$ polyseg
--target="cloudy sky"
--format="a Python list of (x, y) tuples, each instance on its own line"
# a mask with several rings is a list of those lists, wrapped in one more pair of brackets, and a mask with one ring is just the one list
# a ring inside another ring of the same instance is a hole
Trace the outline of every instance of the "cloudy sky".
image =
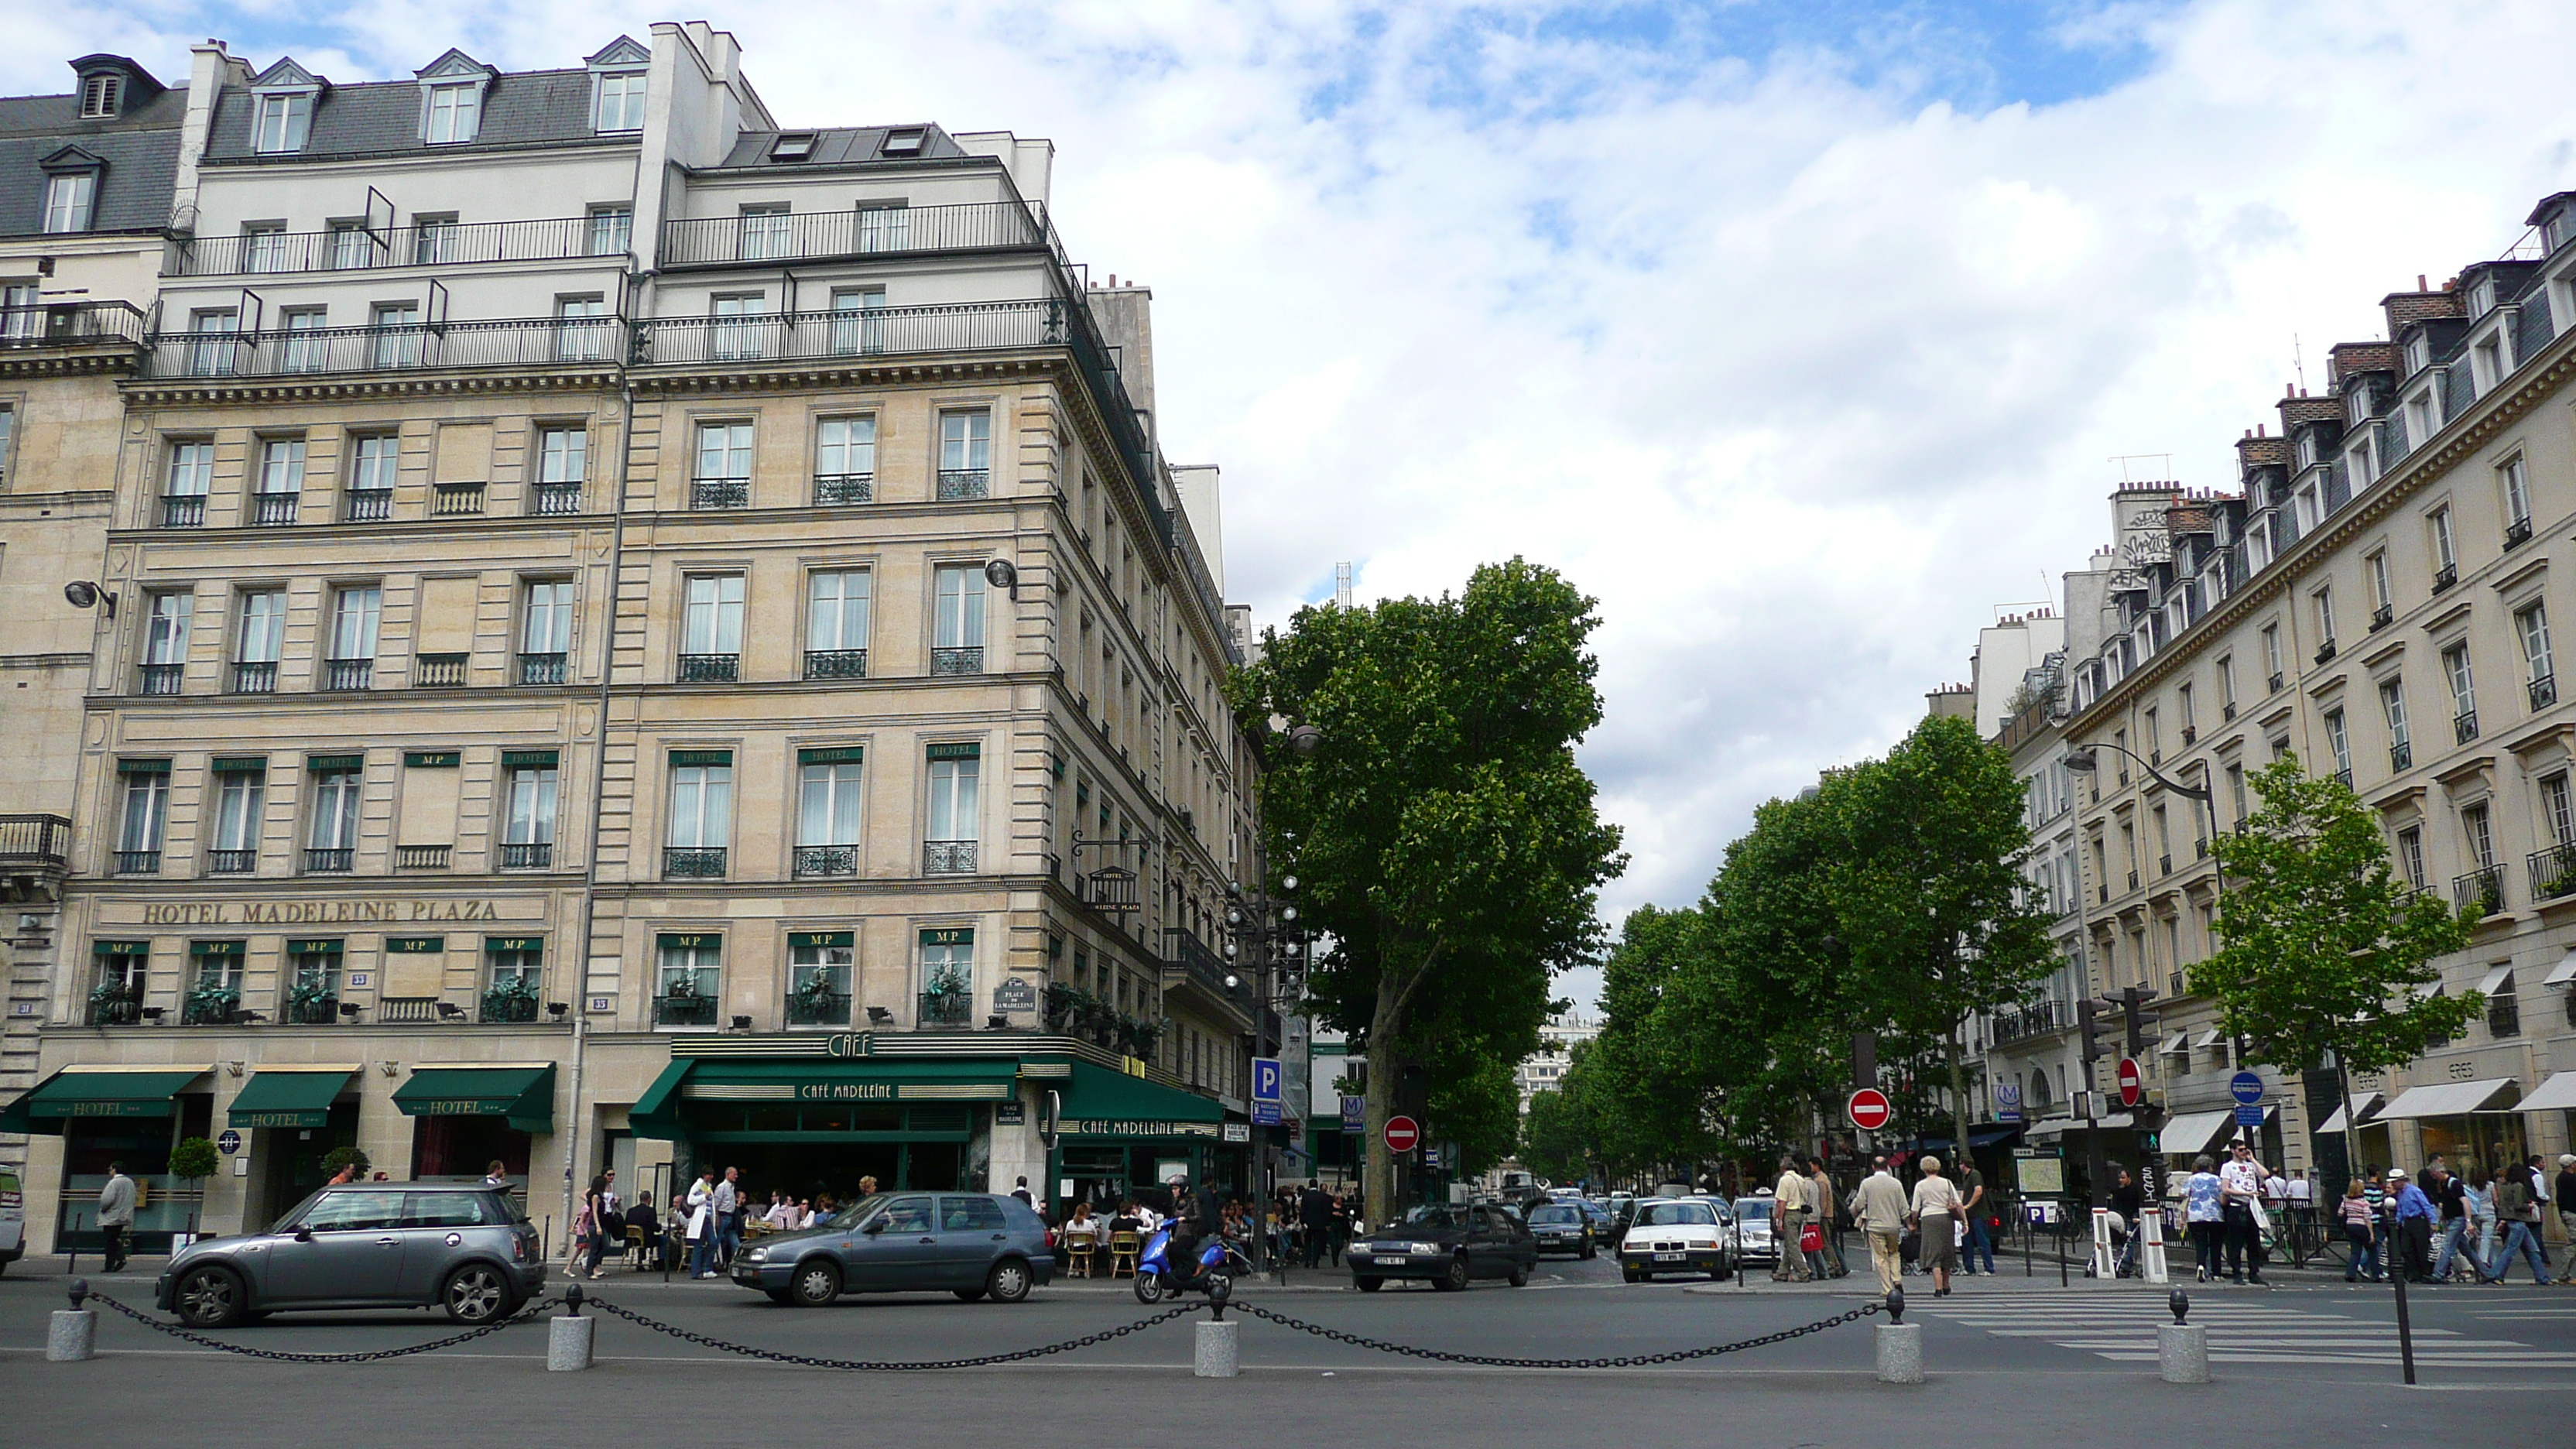
[(1521, 553), (1560, 568), (1600, 600), (1607, 719), (1584, 753), (1634, 857), (1607, 908), (1695, 899), (1756, 804), (1900, 737), (2000, 606), (2038, 601), (2105, 536), (2122, 454), (2133, 476), (2228, 486), (2232, 440), (2335, 341), (2378, 336), (2378, 297), (2511, 246), (2538, 197), (2576, 185), (2576, 8), (2558, 0), (2150, 0), (1766, 1), (1683, 6), (1403, 3), (726, 4), (684, 14), (579, 0), (318, 5), (4, 1), (18, 42), (0, 54), (0, 86), (68, 90), (68, 58), (114, 49), (178, 76), (188, 41), (218, 35), (263, 66), (282, 51), (341, 81), (406, 75), (452, 44), (509, 69), (561, 65), (653, 20), (704, 17), (740, 36), (753, 82), (787, 125), (919, 121), (1053, 138), (1058, 220), (1079, 259), (1155, 288), (1161, 422), (1171, 456), (1225, 467), (1229, 593), (1275, 624), (1353, 561), (1362, 597), (1453, 588), (1477, 562)]

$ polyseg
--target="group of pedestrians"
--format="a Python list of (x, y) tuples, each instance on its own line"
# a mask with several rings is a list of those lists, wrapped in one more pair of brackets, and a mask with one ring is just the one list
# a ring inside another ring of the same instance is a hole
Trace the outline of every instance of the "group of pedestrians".
[(2442, 1156), (2434, 1156), (2414, 1179), (2392, 1167), (2383, 1178), (2371, 1171), (2349, 1181), (2335, 1218), (2348, 1244), (2347, 1281), (2382, 1281), (2400, 1271), (2414, 1284), (2475, 1283), (2502, 1285), (2517, 1261), (2528, 1266), (2534, 1284), (2576, 1284), (2576, 1250), (2554, 1280), (2550, 1276), (2543, 1224), (2553, 1204), (2572, 1242), (2576, 1240), (2576, 1153), (2561, 1154), (2554, 1182), (2545, 1176), (2540, 1155), (2507, 1164), (2493, 1174), (2473, 1163), (2465, 1176), (2453, 1172)]

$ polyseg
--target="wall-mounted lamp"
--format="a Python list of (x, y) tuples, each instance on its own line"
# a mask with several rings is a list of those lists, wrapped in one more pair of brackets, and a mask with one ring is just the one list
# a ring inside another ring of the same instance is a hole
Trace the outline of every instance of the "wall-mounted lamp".
[(556, 1023), (560, 1024), (570, 1009), (567, 1003), (548, 1003), (547, 1010)]
[(891, 1011), (885, 1007), (872, 1005), (867, 1008), (867, 1015), (872, 1025), (885, 1025), (893, 1020)]
[(84, 580), (73, 580), (64, 585), (63, 592), (66, 599), (73, 607), (84, 610), (103, 604), (107, 617), (114, 619), (116, 611), (116, 595), (95, 582)]
[(1016, 602), (1018, 581), (1016, 567), (1010, 562), (999, 558), (988, 561), (984, 569), (985, 578), (992, 587), (1006, 590), (1011, 601)]
[(141, 1008), (139, 1014), (147, 1022), (157, 1024), (166, 1013), (166, 1008), (154, 1006)]
[(731, 1029), (738, 1032), (748, 1032), (752, 1026), (752, 1018), (747, 1015), (735, 1015), (730, 1018)]
[(462, 1008), (453, 1003), (442, 1000), (435, 1004), (438, 1015), (442, 1021), (454, 1021), (462, 1018), (464, 1014)]
[(1002, 1014), (993, 1014), (988, 1016), (986, 1025), (988, 1029), (995, 1030), (1007, 1029), (1010, 1024), (1007, 1016)]

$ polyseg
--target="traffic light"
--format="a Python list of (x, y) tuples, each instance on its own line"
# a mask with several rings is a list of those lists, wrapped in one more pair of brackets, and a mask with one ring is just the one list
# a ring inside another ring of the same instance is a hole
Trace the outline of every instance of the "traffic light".
[(2146, 1029), (2143, 1009), (2145, 1001), (2154, 993), (2132, 986), (2123, 990), (2122, 1006), (2128, 1055), (2134, 1058), (2142, 1058), (2146, 1048)]
[(2106, 1053), (2098, 1039), (2097, 1030), (2097, 1005), (2090, 997), (2077, 1002), (2077, 1015), (2082, 1041), (2082, 1059), (2089, 1069), (2090, 1064), (2101, 1059)]

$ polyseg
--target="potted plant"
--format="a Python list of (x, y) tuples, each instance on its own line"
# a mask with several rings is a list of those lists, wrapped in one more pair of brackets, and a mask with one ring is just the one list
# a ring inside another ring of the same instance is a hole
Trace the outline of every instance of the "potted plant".
[(299, 981), (288, 993), (288, 1020), (296, 1024), (327, 1024), (336, 1018), (337, 1004), (336, 992), (320, 981)]
[(237, 987), (218, 984), (202, 983), (190, 991), (183, 1005), (182, 1018), (184, 1024), (229, 1024), (238, 1010), (239, 992)]
[(483, 1020), (491, 1022), (532, 1022), (536, 1019), (537, 1001), (535, 986), (526, 974), (495, 975), (483, 997), (482, 1006)]
[(352, 1180), (365, 1180), (372, 1167), (371, 1160), (363, 1150), (354, 1146), (343, 1146), (331, 1150), (322, 1156), (321, 1165), (327, 1179), (338, 1175), (344, 1167), (351, 1169)]
[(88, 999), (89, 1019), (93, 1026), (130, 1025), (139, 1020), (140, 994), (119, 982), (107, 981), (95, 986)]

